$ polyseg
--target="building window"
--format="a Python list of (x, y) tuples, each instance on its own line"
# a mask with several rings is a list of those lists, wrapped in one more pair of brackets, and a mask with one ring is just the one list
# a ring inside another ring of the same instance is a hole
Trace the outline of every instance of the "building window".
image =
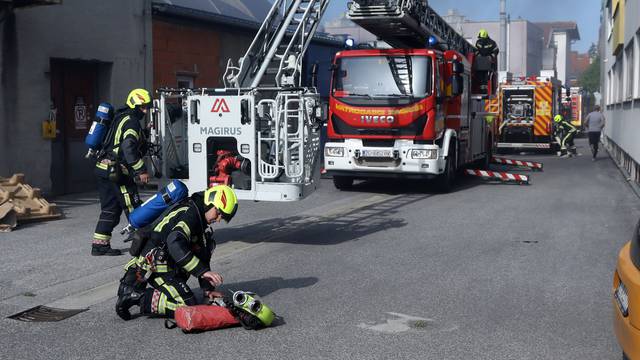
[(633, 83), (633, 98), (640, 98), (640, 31), (636, 33), (634, 41), (634, 54), (633, 71), (634, 75), (632, 83)]
[(609, 0), (605, 9), (605, 19), (606, 29), (607, 39), (610, 40), (613, 30), (613, 22), (612, 5), (610, 0)]
[(606, 104), (609, 105), (613, 103), (613, 95), (612, 91), (613, 87), (612, 81), (613, 82), (612, 70), (609, 70), (607, 74), (606, 95)]
[(186, 75), (178, 75), (177, 78), (177, 88), (182, 89), (190, 89), (194, 88), (195, 81), (195, 77), (194, 76)]
[(625, 90), (624, 95), (624, 100), (629, 100), (633, 99), (635, 72), (634, 66), (635, 68), (636, 63), (634, 59), (634, 46), (635, 41), (631, 40), (633, 41), (626, 47), (625, 52), (625, 58), (624, 63), (625, 67), (624, 86)]
[(624, 57), (622, 52), (620, 52), (616, 59), (616, 73), (617, 77), (616, 81), (617, 87), (616, 94), (617, 92), (616, 102), (620, 102), (624, 101), (624, 82), (625, 84), (624, 77)]

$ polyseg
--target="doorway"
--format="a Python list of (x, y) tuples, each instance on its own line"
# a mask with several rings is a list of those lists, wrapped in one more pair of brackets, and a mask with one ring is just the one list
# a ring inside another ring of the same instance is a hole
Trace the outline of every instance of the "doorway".
[(98, 93), (99, 62), (59, 59), (52, 59), (50, 64), (51, 74), (51, 106), (55, 113), (57, 124), (57, 135), (52, 144), (52, 165), (51, 172), (53, 194), (64, 194), (91, 191), (95, 189), (95, 180), (93, 174), (95, 161), (83, 158), (88, 150), (84, 143), (84, 139), (90, 127), (96, 109)]

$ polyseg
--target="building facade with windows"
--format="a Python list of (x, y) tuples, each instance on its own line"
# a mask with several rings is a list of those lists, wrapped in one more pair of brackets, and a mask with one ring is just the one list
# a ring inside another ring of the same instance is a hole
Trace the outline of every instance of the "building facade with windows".
[(608, 121), (604, 131), (604, 140), (613, 157), (627, 170), (633, 180), (640, 182), (640, 124), (640, 59), (640, 0), (604, 0), (602, 7), (600, 39), (599, 47), (601, 58), (601, 86), (603, 111)]

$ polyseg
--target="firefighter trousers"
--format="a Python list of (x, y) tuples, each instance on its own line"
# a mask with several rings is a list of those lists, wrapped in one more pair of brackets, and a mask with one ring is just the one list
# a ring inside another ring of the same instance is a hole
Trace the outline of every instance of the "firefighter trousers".
[(121, 183), (114, 183), (103, 177), (97, 176), (97, 184), (101, 208), (101, 212), (95, 229), (93, 242), (97, 244), (109, 244), (113, 230), (119, 223), (121, 215), (123, 211), (127, 215), (141, 204), (137, 186), (131, 177), (124, 177)]

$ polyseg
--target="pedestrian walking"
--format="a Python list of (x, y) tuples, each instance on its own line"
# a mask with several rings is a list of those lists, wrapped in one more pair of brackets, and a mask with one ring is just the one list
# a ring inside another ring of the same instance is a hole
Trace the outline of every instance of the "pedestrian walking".
[(601, 112), (601, 107), (597, 105), (594, 107), (594, 111), (588, 114), (584, 122), (584, 127), (588, 133), (589, 144), (592, 152), (592, 161), (595, 161), (599, 148), (599, 144), (602, 130), (605, 126), (606, 120), (604, 116)]

